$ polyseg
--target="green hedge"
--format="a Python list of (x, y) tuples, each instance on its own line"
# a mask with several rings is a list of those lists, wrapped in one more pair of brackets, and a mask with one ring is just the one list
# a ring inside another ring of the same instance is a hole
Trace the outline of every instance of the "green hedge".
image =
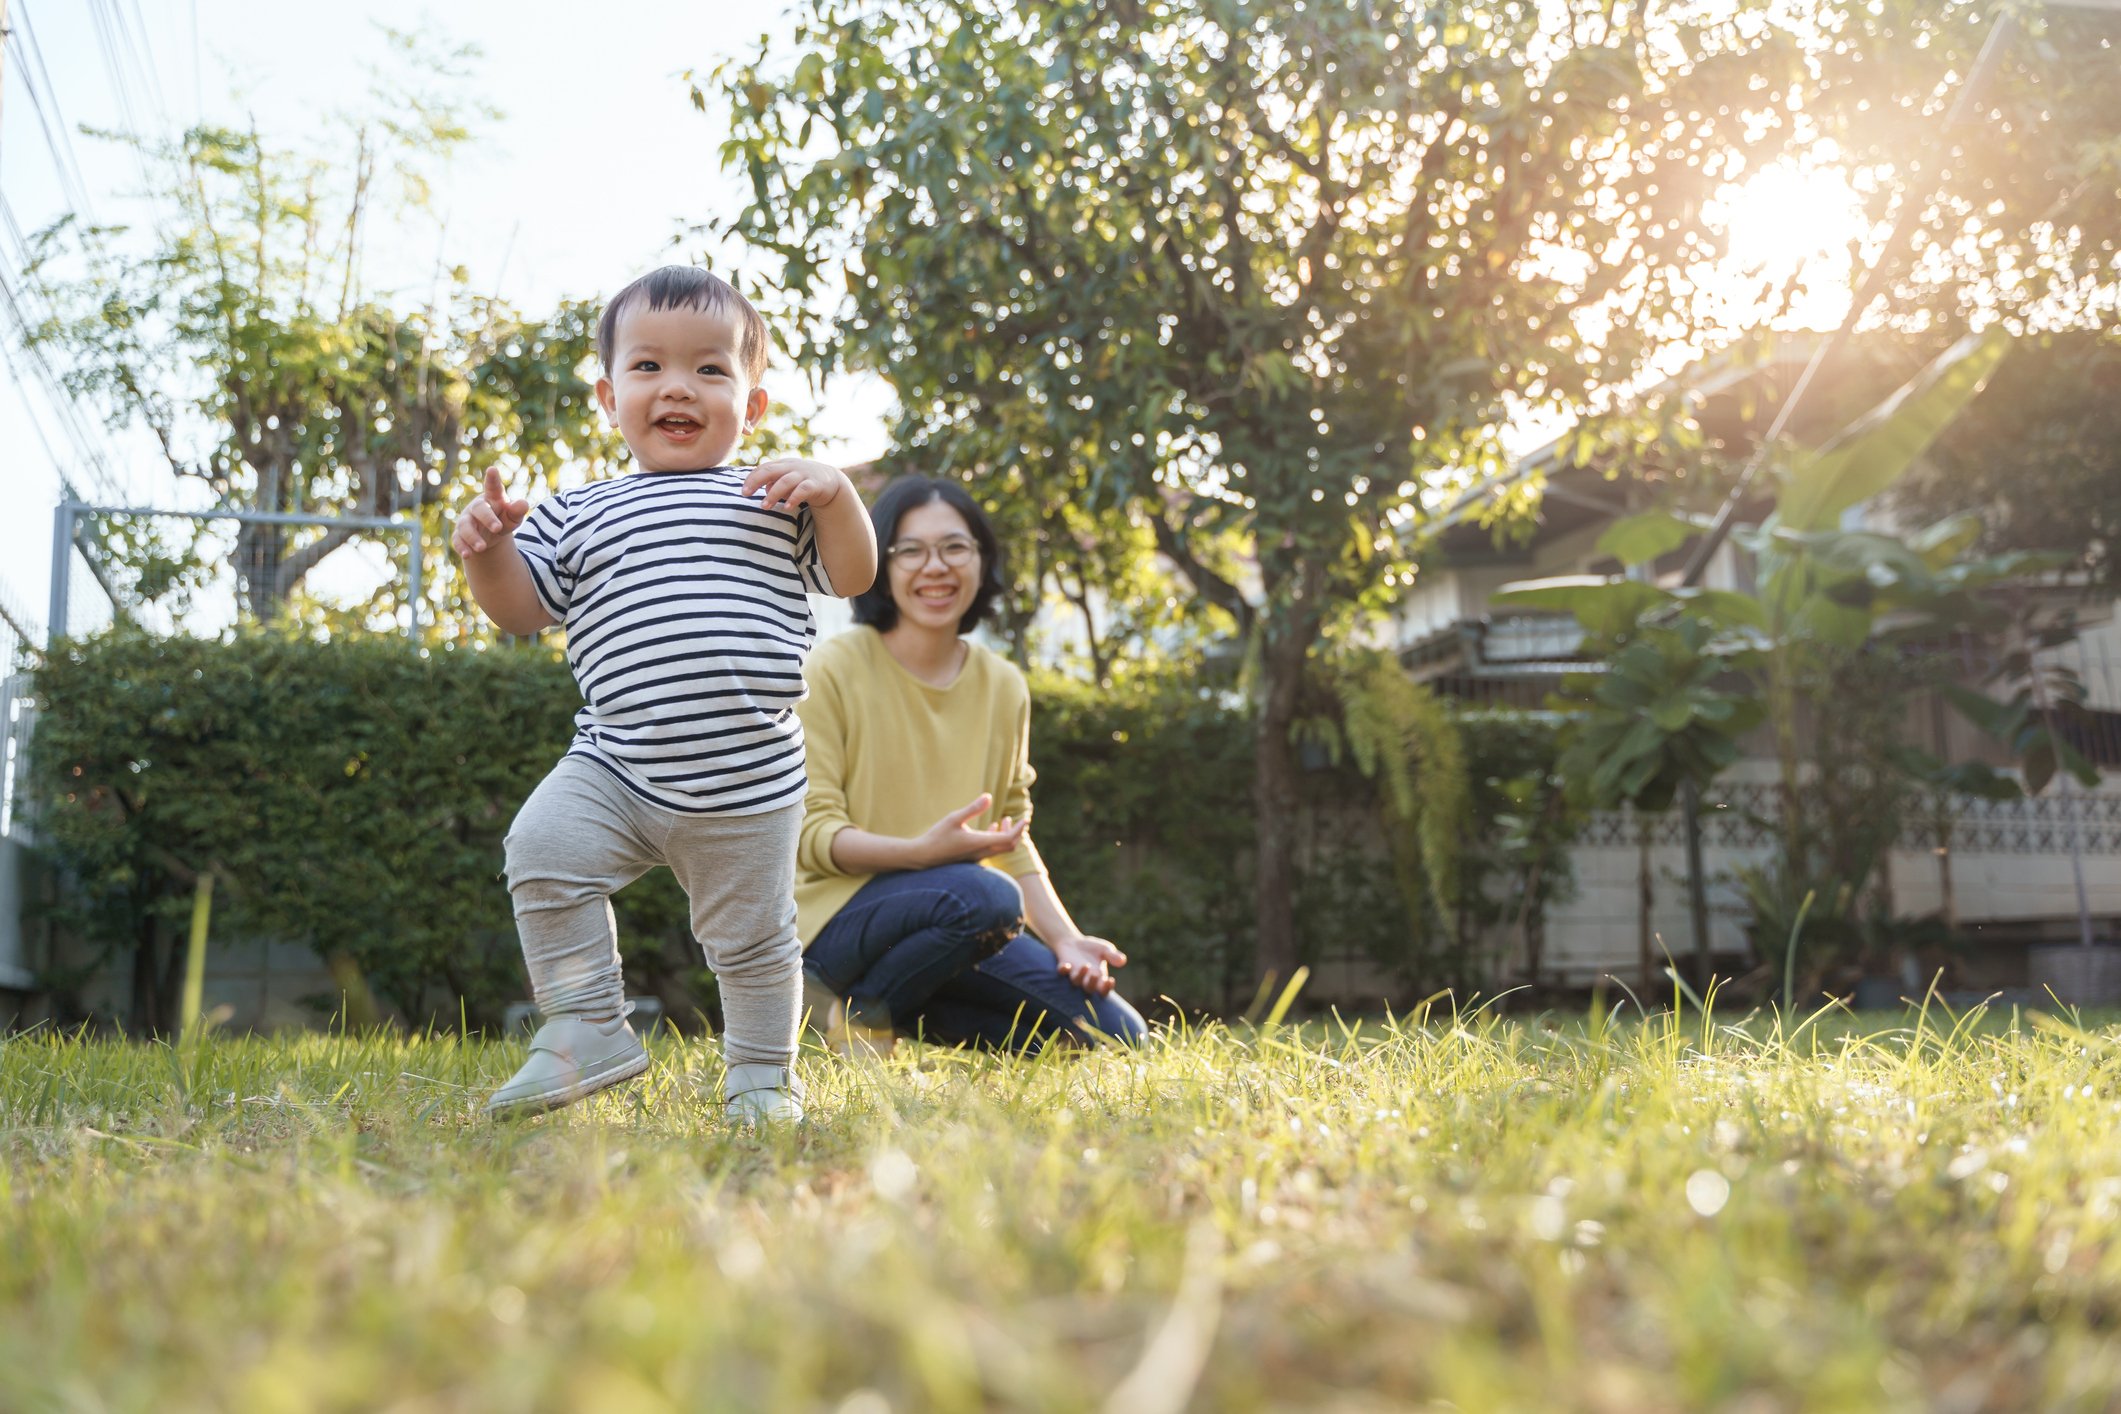
[[(261, 634), (224, 642), (119, 632), (72, 645), (35, 674), (40, 713), (34, 755), (45, 804), (38, 826), (45, 854), (70, 875), (74, 929), (112, 959), (137, 964), (133, 1026), (165, 1030), (174, 1019), (173, 987), (194, 870), (217, 872), (216, 933), (306, 939), (324, 956), (341, 951), (357, 961), (375, 992), (410, 1016), (457, 1015), (459, 997), (483, 1017), (521, 990), (506, 889), (499, 881), (500, 843), (516, 805), (566, 745), (578, 696), (564, 664), (545, 651), (416, 655), (404, 642), (379, 638), (326, 644)], [(152, 975), (159, 987), (141, 998), (137, 982)]]
[(1036, 772), (1032, 833), (1059, 892), (1081, 928), (1111, 939), (1131, 960), (1122, 975), (1124, 992), (1138, 1000), (1166, 994), (1192, 1005), (1224, 1006), (1251, 968), (1254, 908), (1249, 860), (1255, 833), (1251, 718), (1224, 703), (1221, 694), (1180, 683), (1163, 683), (1117, 695), (1043, 675), (1034, 682), (1031, 758)]
[[(66, 923), (105, 961), (132, 968), (140, 999), (126, 1024), (159, 1031), (170, 1026), (194, 872), (217, 872), (216, 934), (294, 938), (355, 961), (378, 996), (410, 1020), (490, 1024), (525, 991), (501, 867), (501, 840), (517, 807), (566, 747), (579, 697), (561, 657), (542, 647), (417, 655), (399, 639), (317, 641), (261, 634), (213, 642), (120, 631), (74, 644), (35, 675), (40, 714), (36, 750), (44, 855), (70, 877)], [(1224, 693), (1177, 681), (1111, 694), (1043, 678), (1034, 687), (1035, 838), (1077, 920), (1133, 956), (1125, 987), (1139, 998), (1167, 993), (1195, 1005), (1240, 1004), (1251, 957), (1252, 719)], [(1298, 894), (1306, 951), (1368, 955), (1414, 986), (1460, 982), (1478, 969), (1445, 919), (1409, 920), (1373, 827), (1369, 784), (1344, 765), (1305, 774), (1315, 827)], [(659, 994), (673, 1018), (714, 1014), (714, 987), (687, 935), (684, 899), (663, 869), (617, 896), (630, 989)], [(1497, 783), (1551, 758), (1551, 736), (1539, 725), (1468, 718), (1477, 813)], [(1466, 852), (1467, 894), (1479, 909), (1495, 865), (1477, 845)]]

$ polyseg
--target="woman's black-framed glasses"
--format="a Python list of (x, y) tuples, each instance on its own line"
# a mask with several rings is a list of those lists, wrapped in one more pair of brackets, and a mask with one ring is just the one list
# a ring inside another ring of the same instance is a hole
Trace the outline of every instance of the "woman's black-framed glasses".
[(885, 551), (890, 563), (896, 568), (917, 570), (927, 562), (931, 554), (939, 555), (944, 566), (959, 568), (971, 562), (978, 553), (978, 546), (968, 538), (952, 536), (934, 544), (912, 539), (896, 541)]

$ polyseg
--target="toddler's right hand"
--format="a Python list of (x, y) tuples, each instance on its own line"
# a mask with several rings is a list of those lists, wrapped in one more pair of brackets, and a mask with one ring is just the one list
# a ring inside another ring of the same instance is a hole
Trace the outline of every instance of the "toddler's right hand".
[(489, 467), (486, 473), (484, 490), (457, 518), (451, 541), (452, 547), (460, 557), (486, 552), (491, 544), (510, 536), (527, 516), (529, 508), (527, 500), (510, 501), (507, 497), (498, 468)]

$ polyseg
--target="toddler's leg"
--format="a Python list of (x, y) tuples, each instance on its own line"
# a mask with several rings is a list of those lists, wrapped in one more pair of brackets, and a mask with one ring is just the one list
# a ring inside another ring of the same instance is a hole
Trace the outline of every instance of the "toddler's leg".
[(674, 826), (666, 846), (667, 861), (690, 900), (694, 934), (719, 982), (725, 1023), (724, 1056), (729, 1065), (789, 1066), (795, 1053), (800, 996), (801, 948), (795, 932), (794, 869), (802, 806), (745, 816), (687, 818)]
[(603, 769), (577, 757), (564, 758), (525, 802), (505, 841), (507, 876), (535, 1002), (546, 1018), (575, 1017), (602, 1022), (618, 1017), (623, 1006), (624, 986), (609, 896), (657, 863), (651, 842), (641, 838), (632, 796)]

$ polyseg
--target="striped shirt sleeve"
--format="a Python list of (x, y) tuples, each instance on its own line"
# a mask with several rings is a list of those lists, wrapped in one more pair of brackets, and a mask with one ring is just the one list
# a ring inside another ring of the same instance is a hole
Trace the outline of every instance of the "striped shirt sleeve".
[(562, 551), (566, 522), (565, 496), (550, 496), (534, 508), (515, 533), (515, 544), (531, 572), (534, 588), (543, 606), (556, 622), (565, 623), (573, 594), (575, 576), (564, 566)]
[(816, 539), (814, 517), (807, 505), (798, 509), (796, 516), (796, 535), (793, 551), (794, 561), (808, 592), (833, 597), (843, 597), (835, 590), (821, 561)]

